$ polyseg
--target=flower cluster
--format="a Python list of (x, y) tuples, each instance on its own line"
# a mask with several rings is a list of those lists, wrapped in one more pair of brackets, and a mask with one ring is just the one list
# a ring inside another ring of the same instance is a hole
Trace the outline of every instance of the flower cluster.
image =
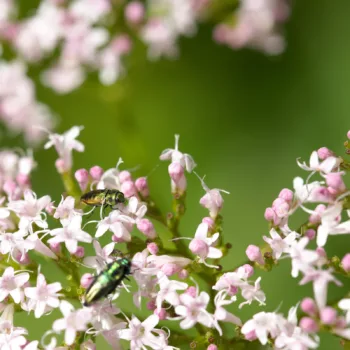
[[(96, 337), (102, 337), (114, 349), (122, 349), (124, 345), (133, 350), (146, 349), (166, 350), (197, 346), (211, 350), (233, 348), (236, 341), (258, 341), (263, 345), (268, 343), (276, 349), (313, 349), (319, 346), (320, 341), (317, 333), (321, 330), (330, 332), (344, 340), (350, 340), (350, 300), (348, 295), (330, 304), (327, 297), (328, 286), (331, 282), (340, 287), (341, 283), (335, 274), (350, 277), (350, 253), (341, 260), (336, 257), (328, 258), (324, 248), (330, 235), (350, 233), (349, 220), (342, 220), (342, 211), (348, 209), (348, 193), (343, 178), (349, 163), (323, 148), (312, 154), (309, 165), (298, 162), (299, 166), (310, 173), (305, 184), (301, 178), (294, 179), (294, 191), (285, 188), (264, 215), (271, 225), (270, 236), (264, 236), (265, 246), (249, 245), (246, 251), (249, 262), (224, 272), (220, 260), (229, 253), (230, 245), (224, 242), (222, 215), (223, 200), (220, 189), (211, 189), (200, 179), (205, 194), (198, 201), (210, 214), (201, 219), (195, 233), (188, 238), (179, 233), (179, 223), (185, 213), (187, 188), (185, 169), (189, 174), (195, 166), (194, 158), (179, 151), (179, 137), (176, 135), (175, 148), (161, 152), (160, 160), (170, 160), (169, 170), (174, 211), (164, 214), (153, 199), (146, 177), (134, 178), (131, 171), (120, 169), (123, 162), (120, 158), (115, 167), (105, 171), (99, 166), (76, 170), (73, 177), (73, 150), (84, 151), (84, 146), (77, 138), (82, 128), (74, 127), (62, 135), (50, 134), (46, 148), (54, 146), (58, 154), (56, 166), (62, 177), (66, 193), (56, 206), (49, 195), (38, 197), (32, 189), (29, 176), (35, 165), (31, 152), (22, 156), (10, 151), (0, 153), (1, 204), (0, 211), (0, 256), (2, 261), (0, 279), (0, 348), (33, 350), (38, 349), (96, 349)], [(300, 302), (301, 316), (298, 321), (297, 312), (298, 306), (291, 308), (287, 318), (278, 312), (261, 311), (245, 322), (237, 314), (241, 308), (254, 302), (262, 308), (268, 299), (261, 287), (261, 277), (251, 278), (260, 269), (270, 271), (283, 257), (291, 260), (291, 275), (295, 278), (302, 274), (301, 285), (313, 282), (314, 298), (306, 297)], [(39, 340), (31, 340), (26, 329), (14, 325), (14, 313), (22, 309), (37, 318), (44, 317), (58, 308), (63, 316), (54, 321)], [(56, 281), (55, 275), (45, 274), (37, 259), (39, 255), (67, 275), (64, 282)], [(128, 312), (128, 306), (119, 301), (120, 294), (130, 294), (133, 304), (139, 309), (145, 304), (148, 314), (146, 319)], [(288, 219), (298, 209), (310, 214), (308, 221), (297, 230), (291, 230)], [(163, 325), (163, 321), (178, 322), (182, 332), (171, 331)], [(225, 330), (228, 325), (237, 330), (235, 337), (227, 337)], [(323, 178), (319, 181), (309, 182), (317, 172)], [(190, 336), (186, 331), (194, 327), (198, 335)], [(94, 209), (99, 206), (96, 219), (91, 220)], [(310, 247), (317, 236), (317, 249)], [(92, 205), (92, 213), (82, 202)], [(130, 273), (131, 285), (125, 284)], [(318, 204), (313, 210), (310, 203)], [(173, 236), (169, 245), (169, 233)], [(154, 224), (157, 220), (159, 229)]]
[[(241, 0), (238, 7), (229, 0), (151, 0), (144, 2), (139, 1), (85, 0), (42, 0), (34, 12), (28, 12), (26, 16), (18, 16), (23, 13), (21, 5), (13, 0), (2, 0), (0, 11), (0, 54), (9, 52), (0, 63), (0, 117), (10, 129), (24, 133), (29, 142), (40, 140), (40, 130), (31, 126), (38, 125), (49, 130), (52, 126), (52, 119), (47, 107), (36, 101), (33, 82), (26, 75), (26, 66), (43, 62), (43, 71), (40, 72), (41, 82), (59, 94), (69, 93), (82, 85), (90, 71), (97, 72), (100, 82), (105, 85), (113, 85), (125, 72), (125, 62), (135, 43), (141, 41), (147, 48), (149, 59), (153, 60), (163, 56), (173, 58), (179, 55), (178, 41), (181, 36), (193, 36), (197, 31), (199, 22), (214, 19), (216, 24), (214, 30), (214, 40), (227, 45), (232, 48), (252, 47), (269, 54), (280, 54), (285, 46), (280, 26), (288, 17), (290, 9), (287, 0)], [(174, 166), (172, 171), (179, 182), (181, 178), (181, 169)], [(5, 57), (15, 57), (14, 61), (6, 62)]]

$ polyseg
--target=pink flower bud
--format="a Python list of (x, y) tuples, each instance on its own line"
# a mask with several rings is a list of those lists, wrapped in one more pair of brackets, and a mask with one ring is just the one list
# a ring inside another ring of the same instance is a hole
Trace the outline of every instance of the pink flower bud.
[(328, 186), (335, 190), (339, 192), (344, 191), (346, 188), (342, 177), (342, 173), (330, 173), (326, 175), (326, 182)]
[(207, 350), (218, 350), (218, 347), (214, 344), (210, 344), (207, 348)]
[(94, 181), (99, 181), (101, 178), (104, 172), (104, 170), (99, 166), (92, 166), (89, 171), (90, 175)]
[(341, 262), (343, 268), (346, 272), (350, 272), (350, 253), (347, 253), (343, 258)]
[(305, 235), (310, 241), (314, 239), (316, 235), (316, 231), (312, 229), (308, 229), (305, 233)]
[(143, 19), (144, 18), (145, 10), (144, 6), (141, 2), (137, 1), (132, 1), (126, 6), (125, 11), (125, 17), (127, 21), (131, 24), (136, 24), (140, 23)]
[(141, 177), (137, 179), (136, 178), (135, 185), (136, 187), (138, 192), (144, 197), (148, 197), (150, 192), (149, 190), (148, 183), (146, 177)]
[(341, 317), (338, 317), (335, 324), (335, 328), (341, 328), (341, 329), (346, 327), (347, 325), (346, 319), (345, 318), (340, 316)]
[(310, 333), (315, 333), (319, 331), (319, 328), (315, 320), (309, 317), (305, 317), (301, 318), (299, 325), (305, 332)]
[(337, 318), (337, 312), (334, 308), (330, 307), (326, 307), (320, 311), (320, 318), (323, 324), (330, 325), (334, 324), (336, 322)]
[(3, 186), (3, 190), (7, 195), (8, 197), (12, 197), (15, 192), (16, 192), (17, 186), (16, 182), (12, 180), (6, 180)]
[(132, 181), (132, 177), (130, 172), (124, 170), (119, 173), (119, 179), (121, 183), (128, 181)]
[(209, 211), (210, 216), (215, 219), (217, 216), (220, 210), (222, 209), (224, 201), (218, 189), (210, 189), (200, 200), (200, 204), (204, 207), (208, 209)]
[(158, 245), (156, 243), (152, 242), (152, 243), (147, 244), (147, 248), (150, 253), (150, 254), (155, 255), (159, 252), (159, 250)]
[(257, 339), (256, 333), (255, 330), (252, 330), (252, 331), (246, 334), (245, 335), (245, 339), (249, 341), (253, 341)]
[(115, 235), (112, 235), (112, 241), (116, 243), (123, 243), (124, 241), (122, 238)]
[(254, 245), (249, 245), (246, 250), (246, 254), (249, 260), (252, 261), (259, 263), (260, 265), (264, 265), (265, 263), (259, 247), (258, 247)]
[(244, 264), (242, 267), (244, 268), (246, 273), (247, 273), (247, 277), (250, 278), (254, 273), (254, 269), (251, 265), (247, 264)]
[(155, 300), (151, 300), (147, 302), (146, 306), (148, 310), (152, 311), (156, 309), (156, 305)]
[(123, 34), (119, 35), (114, 39), (112, 43), (113, 47), (115, 50), (119, 55), (123, 55), (127, 54), (131, 51), (132, 47), (132, 42), (130, 38), (127, 34)]
[(327, 255), (325, 249), (321, 247), (318, 247), (317, 246), (316, 251), (320, 258), (327, 258)]
[(288, 203), (292, 201), (293, 199), (294, 194), (293, 193), (290, 189), (285, 188), (283, 189), (282, 189), (278, 196), (279, 198), (284, 199), (287, 203), (288, 201)]
[(137, 226), (138, 230), (144, 234), (146, 236), (151, 239), (153, 239), (157, 236), (156, 235), (155, 229), (153, 224), (150, 220), (146, 219), (142, 219), (138, 221)]
[(279, 218), (283, 218), (283, 217), (287, 216), (290, 208), (289, 204), (283, 199), (282, 198), (278, 198), (274, 200), (272, 207), (276, 214)]
[(192, 286), (191, 286), (187, 288), (185, 292), (187, 294), (194, 298), (196, 298), (197, 294), (197, 292), (196, 287)]
[(19, 174), (16, 176), (16, 180), (17, 182), (21, 187), (30, 186), (30, 184), (31, 184), (29, 175), (25, 174)]
[(74, 255), (79, 258), (83, 258), (85, 253), (84, 247), (82, 247), (78, 246), (76, 251), (75, 251)]
[(167, 314), (166, 309), (162, 308), (160, 310), (156, 309), (154, 310), (154, 314), (158, 316), (160, 320), (165, 320), (167, 316)]
[(181, 180), (184, 175), (184, 169), (180, 163), (178, 162), (173, 162), (169, 165), (168, 170), (169, 174), (172, 180), (176, 183), (177, 183)]
[(315, 224), (320, 222), (321, 220), (321, 216), (320, 216), (324, 211), (326, 208), (326, 206), (322, 204), (318, 205), (317, 205), (315, 209), (315, 213), (310, 215), (309, 220), (310, 223)]
[(215, 223), (214, 220), (210, 217), (205, 217), (202, 219), (202, 223), (204, 223), (208, 225), (209, 229), (212, 229), (213, 228)]
[(276, 217), (277, 216), (275, 212), (272, 208), (268, 207), (269, 208), (266, 208), (264, 216), (267, 221), (275, 221)]
[(59, 173), (61, 174), (69, 170), (70, 170), (68, 166), (69, 165), (66, 165), (63, 159), (60, 158), (56, 160), (55, 165), (58, 172)]
[(202, 257), (206, 257), (208, 255), (209, 249), (208, 245), (202, 240), (196, 238), (192, 240), (189, 245), (189, 248), (192, 252), (193, 253)]
[(167, 263), (163, 265), (161, 269), (164, 274), (169, 277), (178, 272), (179, 268), (178, 267), (175, 263)]
[(334, 156), (334, 153), (326, 147), (322, 147), (318, 149), (317, 152), (319, 159), (324, 160), (329, 157), (332, 156)]
[(81, 287), (85, 288), (84, 289), (88, 288), (91, 284), (94, 278), (94, 276), (93, 275), (89, 273), (86, 273), (82, 275), (80, 282)]
[(179, 270), (178, 277), (183, 280), (187, 278), (188, 278), (189, 274), (190, 273), (186, 270), (184, 269), (180, 271)]
[(123, 192), (125, 196), (125, 197), (129, 198), (137, 194), (137, 191), (133, 181), (127, 180), (124, 182), (122, 182), (121, 187), (121, 192)]
[(315, 315), (317, 312), (317, 307), (313, 299), (311, 298), (304, 298), (302, 301), (300, 306), (302, 311), (306, 313), (307, 314), (311, 315)]
[(84, 191), (86, 188), (89, 182), (89, 172), (85, 169), (82, 168), (82, 169), (77, 170), (75, 173), (75, 177), (78, 183), (80, 188)]
[(49, 246), (50, 244), (50, 248), (55, 254), (59, 254), (61, 251), (61, 243), (50, 243)]

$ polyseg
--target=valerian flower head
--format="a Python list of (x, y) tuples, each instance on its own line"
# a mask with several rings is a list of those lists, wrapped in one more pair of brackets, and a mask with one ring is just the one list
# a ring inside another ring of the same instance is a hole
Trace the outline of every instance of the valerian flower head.
[(300, 168), (307, 171), (315, 172), (319, 172), (323, 174), (327, 174), (331, 172), (340, 164), (340, 160), (338, 158), (331, 156), (320, 162), (318, 156), (317, 151), (313, 151), (310, 157), (309, 167), (304, 161), (304, 163), (300, 163), (298, 159), (297, 162)]
[(72, 345), (75, 340), (77, 332), (85, 331), (87, 329), (87, 325), (90, 321), (92, 316), (91, 312), (88, 308), (84, 309), (80, 309), (75, 311), (72, 305), (63, 299), (60, 304), (60, 309), (64, 317), (64, 318), (56, 320), (53, 324), (53, 330), (56, 332), (60, 332), (64, 330), (65, 334), (64, 338), (67, 345)]
[(64, 242), (68, 250), (71, 254), (75, 253), (78, 247), (78, 242), (92, 243), (92, 237), (87, 233), (81, 229), (82, 217), (80, 216), (75, 216), (68, 222), (64, 222), (62, 228), (57, 228), (50, 231), (50, 235), (55, 236), (49, 239), (48, 243), (52, 244), (53, 243), (60, 243)]
[(61, 284), (58, 282), (47, 284), (46, 280), (44, 275), (40, 273), (37, 278), (37, 283), (36, 287), (27, 287), (24, 289), (24, 293), (27, 298), (30, 298), (27, 306), (28, 310), (35, 310), (35, 317), (40, 318), (44, 314), (55, 308), (59, 307), (59, 301), (58, 297), (60, 296), (58, 293), (62, 288)]
[(164, 349), (167, 345), (166, 338), (163, 331), (155, 328), (159, 321), (158, 316), (154, 315), (150, 315), (146, 320), (142, 322), (134, 316), (129, 321), (128, 328), (118, 331), (119, 337), (126, 340), (130, 341), (130, 350), (140, 350), (150, 346), (153, 349)]
[(15, 274), (13, 267), (9, 267), (5, 269), (4, 274), (0, 278), (0, 302), (4, 300), (8, 296), (10, 295), (15, 303), (20, 303), (23, 299), (23, 289), (24, 285), (28, 282), (30, 275), (26, 272), (22, 272)]
[(85, 147), (81, 142), (76, 140), (80, 133), (83, 127), (74, 126), (69, 130), (62, 135), (58, 134), (49, 134), (49, 141), (45, 144), (44, 148), (47, 149), (54, 146), (58, 154), (59, 158), (61, 162), (60, 168), (60, 172), (64, 172), (69, 171), (72, 167), (72, 151), (75, 150), (79, 152), (83, 152)]

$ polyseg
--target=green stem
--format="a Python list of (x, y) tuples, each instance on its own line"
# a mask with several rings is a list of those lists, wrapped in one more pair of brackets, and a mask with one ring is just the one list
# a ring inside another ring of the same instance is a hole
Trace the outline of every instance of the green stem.
[(76, 199), (80, 199), (81, 193), (81, 192), (74, 179), (71, 172), (69, 171), (62, 173), (61, 176), (66, 193)]

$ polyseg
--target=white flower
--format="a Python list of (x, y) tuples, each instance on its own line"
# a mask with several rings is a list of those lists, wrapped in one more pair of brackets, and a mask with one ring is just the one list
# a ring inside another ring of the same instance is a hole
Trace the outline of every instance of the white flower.
[(94, 268), (98, 271), (101, 271), (105, 266), (107, 264), (113, 261), (113, 258), (110, 257), (114, 249), (115, 244), (116, 243), (112, 242), (108, 244), (102, 249), (101, 245), (100, 244), (97, 240), (93, 240), (93, 244), (96, 254), (96, 256), (90, 256), (85, 258), (84, 260), (84, 264), (90, 267)]
[(213, 287), (213, 289), (219, 291), (224, 290), (229, 294), (235, 294), (236, 292), (236, 288), (238, 287), (243, 288), (248, 284), (247, 280), (249, 276), (247, 272), (243, 266), (241, 266), (235, 272), (231, 272), (225, 273), (221, 276)]
[(60, 295), (56, 293), (62, 289), (62, 285), (58, 282), (47, 284), (45, 278), (43, 274), (39, 274), (37, 278), (37, 287), (28, 287), (24, 289), (24, 293), (26, 297), (30, 299), (28, 305), (29, 310), (35, 310), (35, 317), (39, 319), (42, 315), (59, 306), (59, 300), (58, 298)]
[(293, 333), (282, 332), (275, 340), (275, 345), (276, 349), (290, 350), (309, 349), (314, 349), (318, 348), (319, 344), (318, 338), (312, 339), (309, 335), (302, 331), (300, 327), (294, 327)]
[(266, 345), (268, 340), (268, 336), (269, 334), (274, 338), (278, 332), (278, 326), (279, 318), (277, 314), (273, 313), (260, 312), (254, 315), (253, 318), (245, 323), (242, 328), (241, 331), (244, 335), (248, 334), (254, 331), (261, 344)]
[(81, 229), (82, 217), (80, 216), (74, 216), (70, 222), (63, 223), (63, 227), (51, 230), (50, 234), (55, 237), (49, 239), (47, 243), (60, 243), (64, 242), (68, 251), (73, 255), (76, 251), (78, 246), (78, 242), (83, 242), (88, 243), (92, 242), (92, 237), (87, 233)]
[(329, 202), (330, 198), (322, 195), (322, 189), (324, 189), (324, 187), (322, 187), (323, 182), (315, 181), (311, 183), (304, 184), (304, 180), (300, 177), (296, 177), (293, 181), (293, 187), (295, 191), (295, 195), (297, 199), (298, 199), (300, 203), (313, 202), (318, 202), (322, 201), (325, 202)]
[(45, 213), (42, 212), (51, 201), (50, 196), (46, 195), (38, 199), (35, 193), (30, 190), (26, 190), (24, 193), (24, 200), (10, 201), (8, 205), (8, 208), (16, 213), (16, 215), (20, 218), (19, 227), (22, 230), (32, 230), (31, 225), (33, 223), (42, 228), (47, 228), (48, 226)]
[(23, 297), (22, 287), (28, 282), (29, 278), (29, 273), (25, 272), (19, 273), (15, 275), (15, 270), (11, 267), (7, 267), (0, 279), (0, 302), (4, 300), (9, 294), (15, 303), (19, 303)]
[(84, 146), (81, 142), (76, 140), (80, 133), (83, 127), (74, 126), (63, 134), (62, 135), (58, 134), (49, 134), (49, 140), (44, 146), (45, 150), (53, 146), (54, 146), (58, 154), (60, 159), (63, 161), (65, 170), (70, 170), (72, 166), (72, 151), (75, 150), (79, 152), (84, 152)]
[(299, 162), (299, 160), (297, 160), (297, 165), (304, 170), (309, 171), (320, 172), (324, 174), (327, 174), (331, 172), (334, 168), (338, 166), (340, 162), (338, 158), (332, 156), (328, 157), (320, 163), (318, 156), (317, 151), (313, 151), (310, 157), (310, 165), (308, 166), (305, 162), (303, 163)]
[(346, 321), (349, 325), (350, 323), (350, 299), (342, 299), (338, 304), (339, 308), (346, 311)]
[(13, 257), (15, 251), (19, 251), (23, 254), (25, 251), (27, 247), (24, 238), (27, 234), (26, 232), (19, 230), (19, 231), (8, 233), (4, 232), (0, 232), (0, 253), (4, 255), (10, 253), (10, 256)]
[(66, 220), (70, 221), (71, 217), (77, 214), (77, 212), (74, 207), (75, 203), (75, 199), (71, 196), (67, 196), (66, 198), (62, 198), (54, 214), (54, 218), (56, 219), (60, 219), (62, 223), (65, 219)]
[[(118, 331), (120, 338), (130, 341), (130, 350), (137, 350), (146, 349), (147, 346), (153, 349), (158, 350), (164, 349), (167, 345), (166, 339), (163, 331), (154, 328), (159, 322), (158, 316), (154, 315), (150, 315), (146, 320), (142, 322), (134, 316), (129, 321), (129, 328)], [(154, 335), (155, 332), (158, 336)]]
[(127, 242), (131, 241), (131, 236), (130, 231), (131, 233), (133, 227), (134, 221), (133, 219), (126, 215), (121, 214), (118, 210), (114, 210), (106, 217), (98, 222), (97, 229), (95, 237), (98, 238), (102, 236), (105, 232), (109, 230), (121, 241)]
[(193, 172), (192, 171), (196, 165), (192, 157), (188, 154), (184, 154), (178, 150), (179, 135), (175, 135), (175, 149), (165, 149), (160, 156), (160, 160), (171, 160), (172, 164), (174, 162), (178, 162), (185, 169), (189, 172)]
[(175, 270), (174, 273), (179, 271), (183, 269), (185, 267), (193, 261), (187, 258), (174, 256), (162, 255), (151, 255), (147, 257), (147, 267), (143, 268), (142, 271), (145, 274), (149, 274), (154, 275), (158, 273), (160, 269), (164, 268), (167, 265), (171, 265), (171, 267)]
[(65, 335), (64, 340), (67, 345), (73, 345), (77, 332), (86, 331), (87, 325), (91, 319), (91, 311), (89, 308), (81, 309), (75, 311), (72, 305), (63, 299), (60, 304), (60, 309), (64, 317), (64, 318), (56, 320), (53, 324), (53, 331), (58, 332), (65, 330)]
[(129, 199), (127, 207), (125, 208), (125, 212), (133, 218), (135, 223), (136, 223), (144, 217), (147, 211), (147, 206), (141, 202), (134, 196)]
[(345, 234), (350, 233), (350, 220), (341, 223), (342, 202), (337, 202), (333, 205), (328, 207), (325, 211), (321, 213), (321, 224), (318, 228), (317, 233), (317, 244), (321, 247), (325, 245), (327, 241), (328, 235)]
[(215, 323), (214, 320), (213, 315), (209, 314), (206, 309), (208, 305), (210, 298), (207, 292), (202, 292), (198, 295), (198, 289), (197, 292), (197, 296), (194, 297), (186, 293), (180, 295), (180, 305), (175, 306), (175, 311), (182, 319), (179, 326), (183, 329), (189, 329), (193, 327), (197, 322), (202, 324), (207, 327), (213, 327)]
[(215, 233), (210, 237), (208, 237), (208, 233), (209, 227), (207, 223), (201, 223), (198, 227), (195, 234), (194, 239), (190, 243), (189, 247), (191, 251), (199, 256), (199, 261), (207, 265), (204, 261), (208, 258), (215, 259), (221, 258), (223, 254), (221, 250), (213, 246), (219, 238), (219, 233)]
[(320, 310), (324, 308), (327, 304), (327, 294), (328, 284), (333, 281), (336, 285), (340, 286), (343, 284), (332, 275), (333, 270), (331, 269), (326, 270), (314, 269), (310, 268), (309, 270), (303, 271), (305, 275), (299, 284), (303, 285), (313, 280), (313, 287), (315, 298), (317, 305)]
[(23, 336), (28, 334), (27, 329), (20, 327), (14, 327), (12, 322), (4, 320), (0, 320), (0, 349), (9, 350), (18, 350), (23, 348), (27, 342), (26, 338)]
[[(216, 294), (214, 301), (215, 305), (215, 310), (214, 317), (216, 321), (220, 321), (233, 323), (234, 324), (240, 326), (242, 325), (241, 320), (236, 316), (226, 310), (225, 310), (223, 306), (229, 305), (234, 302), (238, 299), (234, 296), (232, 296), (228, 299), (226, 299), (227, 295), (228, 295), (225, 290), (222, 290)], [(222, 335), (222, 331), (220, 327), (217, 325), (216, 326), (221, 336)]]
[(292, 260), (292, 277), (297, 277), (300, 271), (305, 272), (311, 265), (311, 264), (318, 260), (319, 256), (315, 251), (305, 249), (306, 245), (309, 243), (309, 239), (307, 237), (303, 237), (298, 241), (294, 241), (288, 249), (287, 252), (290, 256)]
[(281, 256), (283, 252), (286, 252), (291, 244), (296, 240), (297, 234), (296, 232), (292, 232), (286, 237), (282, 239), (282, 237), (277, 233), (275, 229), (271, 229), (270, 231), (270, 235), (272, 239), (265, 236), (263, 238), (270, 246), (273, 252), (273, 257), (278, 260)]
[(266, 300), (266, 297), (264, 293), (260, 288), (260, 283), (261, 277), (260, 277), (255, 281), (254, 285), (246, 284), (241, 286), (242, 292), (242, 297), (247, 300), (241, 304), (240, 303), (239, 308), (243, 307), (246, 303), (250, 305), (254, 300), (258, 301), (260, 305), (265, 305), (264, 301)]
[(163, 301), (167, 301), (171, 306), (177, 306), (180, 302), (179, 295), (177, 294), (177, 290), (183, 290), (187, 289), (188, 285), (187, 283), (181, 282), (174, 280), (169, 280), (165, 274), (161, 272), (157, 273), (158, 281), (160, 290), (157, 294), (156, 301), (157, 310), (161, 309)]

